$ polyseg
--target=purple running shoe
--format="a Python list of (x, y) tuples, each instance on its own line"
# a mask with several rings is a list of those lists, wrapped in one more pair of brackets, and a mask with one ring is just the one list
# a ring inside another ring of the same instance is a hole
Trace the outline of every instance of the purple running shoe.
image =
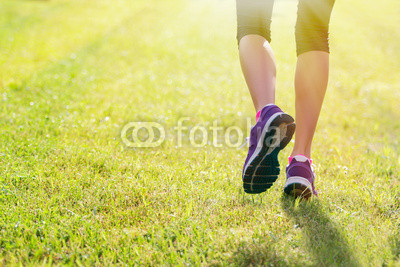
[(250, 142), (249, 151), (244, 165), (242, 178), (244, 191), (250, 194), (258, 194), (263, 192), (270, 188), (277, 179), (280, 172), (280, 168), (278, 160), (278, 153), (290, 142), (295, 130), (295, 126), (294, 119), (289, 115), (285, 113), (278, 107), (275, 105), (271, 104), (264, 107), (261, 111), (260, 116), (257, 122), (251, 130), (250, 135)]
[(310, 160), (306, 157), (302, 155), (295, 155), (292, 159), (286, 168), (287, 179), (286, 183), (284, 187), (284, 191), (286, 194), (307, 199), (313, 195), (317, 195), (314, 185), (315, 175)]

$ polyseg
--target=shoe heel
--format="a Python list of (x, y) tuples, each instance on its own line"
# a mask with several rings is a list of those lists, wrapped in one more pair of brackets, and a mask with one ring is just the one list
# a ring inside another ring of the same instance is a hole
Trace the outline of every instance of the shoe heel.
[(285, 148), (291, 140), (295, 131), (296, 125), (294, 122), (294, 120), (290, 115), (283, 113), (272, 122), (271, 125), (272, 126), (276, 129), (277, 128), (279, 128), (280, 134), (280, 138), (279, 149), (281, 150)]
[(281, 138), (280, 148), (281, 150), (285, 148), (288, 145), (292, 138), (294, 134), (296, 126), (297, 125), (293, 122), (294, 123), (288, 124), (286, 126), (286, 135), (282, 140)]
[(298, 198), (308, 199), (313, 195), (312, 192), (309, 187), (299, 183), (292, 183), (284, 188), (284, 192), (288, 195)]

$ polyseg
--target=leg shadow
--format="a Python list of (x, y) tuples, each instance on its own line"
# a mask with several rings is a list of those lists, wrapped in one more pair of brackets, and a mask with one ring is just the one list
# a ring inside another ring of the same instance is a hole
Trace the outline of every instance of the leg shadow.
[(302, 230), (307, 239), (308, 246), (310, 251), (314, 256), (317, 261), (317, 266), (361, 266), (352, 252), (347, 241), (342, 232), (338, 230), (338, 226), (335, 225), (324, 212), (318, 199), (314, 199), (310, 201), (302, 201), (298, 202), (292, 197), (284, 195), (282, 198), (282, 207), (288, 216), (293, 218), (294, 221)]
[(392, 262), (388, 265), (399, 266), (400, 266), (400, 230), (398, 230), (390, 239), (391, 248), (393, 257)]
[(288, 262), (283, 258), (279, 256), (275, 250), (272, 245), (267, 242), (241, 242), (238, 247), (233, 256), (228, 260), (227, 265), (232, 266), (289, 266)]

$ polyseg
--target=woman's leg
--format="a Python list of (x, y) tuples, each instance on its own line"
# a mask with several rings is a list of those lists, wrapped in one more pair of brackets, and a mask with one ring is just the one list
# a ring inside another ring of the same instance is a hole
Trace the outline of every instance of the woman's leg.
[(275, 105), (267, 105), (275, 102), (275, 88), (276, 70), (274, 57), (270, 45), (270, 27), (273, 4), (273, 0), (237, 0), (238, 36), (240, 59), (243, 72), (257, 112), (257, 121), (250, 131), (249, 150), (243, 169), (242, 180), (245, 193), (257, 194), (266, 191), (277, 179), (280, 171), (278, 158), (278, 154), (290, 141), (293, 135), (295, 127), (293, 118), (283, 112), (280, 108)]
[(291, 156), (302, 154), (309, 158), (311, 157), (311, 145), (322, 105), (328, 82), (329, 66), (329, 53), (321, 51), (311, 51), (299, 55), (297, 65), (295, 79), (295, 87), (296, 95), (295, 102), (296, 112), (295, 119), (296, 123), (295, 144)]
[(238, 26), (237, 37), (239, 44), (239, 51), (242, 70), (252, 98), (254, 106), (257, 111), (261, 110), (265, 105), (274, 103), (275, 99), (275, 90), (276, 70), (275, 61), (272, 49), (270, 45), (270, 28), (273, 4), (274, 0), (237, 0), (237, 12)]
[(247, 35), (240, 40), (239, 47), (240, 60), (243, 73), (252, 98), (254, 106), (257, 112), (267, 105), (275, 103), (275, 92), (276, 70), (275, 60), (272, 49), (268, 41), (264, 37), (257, 35)]
[(298, 59), (295, 80), (296, 104), (296, 123), (295, 144), (291, 156), (302, 154), (309, 158), (311, 157), (311, 145), (322, 105), (327, 86), (329, 73), (329, 51), (328, 34), (329, 22), (334, 0), (299, 0), (298, 13), (298, 17), (296, 25), (296, 38)]

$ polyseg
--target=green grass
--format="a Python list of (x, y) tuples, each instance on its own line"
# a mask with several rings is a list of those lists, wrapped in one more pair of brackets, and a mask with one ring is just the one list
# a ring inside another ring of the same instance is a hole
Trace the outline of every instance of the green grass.
[[(313, 147), (313, 157), (317, 167), (317, 186), (321, 197), (308, 203), (299, 203), (283, 197), (284, 172), (268, 192), (258, 196), (244, 195), (241, 183), (241, 170), (247, 149), (184, 146), (176, 149), (175, 139), (169, 138), (161, 147), (153, 149), (134, 149), (125, 147), (119, 135), (125, 124), (132, 121), (157, 121), (171, 133), (181, 117), (191, 117), (184, 126), (209, 125), (216, 119), (222, 127), (237, 126), (246, 131), (246, 118), (254, 118), (254, 110), (239, 67), (235, 35), (234, 1), (124, 0), (78, 1), (74, 0), (30, 1), (4, 0), (0, 4), (0, 264), (22, 265), (55, 264), (100, 265), (118, 264), (211, 265), (310, 265), (321, 266), (400, 265), (400, 142), (400, 89), (399, 0), (367, 1), (337, 1), (332, 18), (331, 33), (331, 78)], [(296, 1), (277, 1), (273, 21), (273, 42), (278, 64), (277, 104), (294, 115), (293, 79), (295, 62), (294, 29)], [(279, 155), (283, 168), (293, 143)]]

